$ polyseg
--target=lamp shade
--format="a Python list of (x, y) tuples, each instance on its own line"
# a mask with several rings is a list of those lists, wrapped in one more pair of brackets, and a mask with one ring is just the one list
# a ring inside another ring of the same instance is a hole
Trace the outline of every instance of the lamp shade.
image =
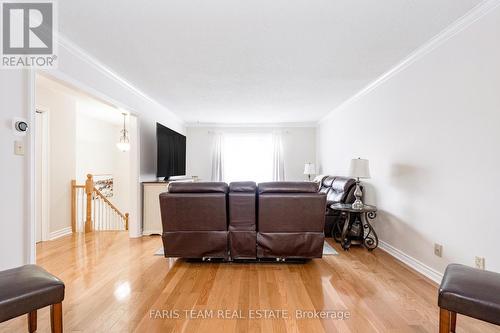
[(307, 175), (314, 175), (316, 173), (315, 166), (313, 163), (306, 163), (304, 169), (304, 174)]
[(120, 142), (116, 144), (117, 147), (120, 151), (125, 152), (129, 151), (130, 149), (130, 143), (126, 142)]
[(352, 159), (350, 165), (350, 176), (354, 178), (370, 178), (369, 163), (368, 159), (363, 159), (359, 158), (357, 159)]

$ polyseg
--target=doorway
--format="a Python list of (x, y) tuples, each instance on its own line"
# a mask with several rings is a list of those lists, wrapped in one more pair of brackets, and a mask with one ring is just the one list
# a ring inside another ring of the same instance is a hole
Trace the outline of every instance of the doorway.
[[(87, 211), (81, 202), (73, 198), (73, 189), (83, 187), (88, 174), (95, 176), (96, 184), (92, 198), (91, 222), (93, 231), (112, 230), (125, 230), (124, 226), (130, 225), (129, 232), (132, 236), (136, 236), (139, 223), (140, 186), (139, 181), (139, 147), (138, 118), (125, 109), (100, 97), (87, 93), (84, 89), (44, 74), (36, 73), (34, 79), (33, 136), (32, 164), (34, 180), (33, 187), (32, 244), (51, 240), (82, 231), (76, 228), (79, 212)], [(126, 126), (130, 142), (127, 153), (118, 149), (117, 144), (124, 126), (124, 113), (126, 113)], [(116, 210), (127, 216), (127, 225), (114, 214)], [(97, 190), (101, 193), (102, 200), (98, 200)], [(111, 177), (111, 192), (108, 186)]]

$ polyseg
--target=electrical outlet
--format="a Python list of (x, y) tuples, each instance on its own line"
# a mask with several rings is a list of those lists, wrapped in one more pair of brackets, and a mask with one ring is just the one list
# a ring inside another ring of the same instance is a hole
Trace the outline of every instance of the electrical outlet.
[(480, 257), (476, 256), (475, 259), (475, 266), (476, 268), (484, 270), (485, 268), (485, 259), (484, 257)]
[(439, 257), (442, 257), (442, 253), (443, 249), (442, 245), (440, 244), (435, 243), (434, 246), (434, 254)]

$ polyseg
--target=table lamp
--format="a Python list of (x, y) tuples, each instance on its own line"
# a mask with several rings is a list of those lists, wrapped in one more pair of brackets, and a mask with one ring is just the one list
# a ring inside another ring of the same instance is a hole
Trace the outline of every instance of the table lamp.
[(364, 179), (370, 178), (369, 165), (369, 161), (366, 159), (356, 158), (358, 159), (352, 159), (350, 165), (350, 176), (356, 179), (356, 189), (354, 193), (356, 199), (352, 205), (352, 209), (363, 209), (364, 205), (361, 199), (362, 195), (362, 191), (360, 187), (360, 178), (366, 178)]
[(308, 176), (308, 180), (310, 181), (311, 179), (311, 175), (314, 175), (316, 173), (315, 169), (315, 165), (312, 163), (306, 163), (304, 169), (304, 174)]

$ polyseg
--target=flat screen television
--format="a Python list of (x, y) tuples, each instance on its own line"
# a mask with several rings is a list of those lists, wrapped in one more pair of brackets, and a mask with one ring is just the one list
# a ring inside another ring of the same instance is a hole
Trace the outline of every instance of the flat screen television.
[(165, 177), (166, 180), (172, 176), (186, 175), (186, 137), (158, 123), (156, 125), (157, 151), (157, 177)]

